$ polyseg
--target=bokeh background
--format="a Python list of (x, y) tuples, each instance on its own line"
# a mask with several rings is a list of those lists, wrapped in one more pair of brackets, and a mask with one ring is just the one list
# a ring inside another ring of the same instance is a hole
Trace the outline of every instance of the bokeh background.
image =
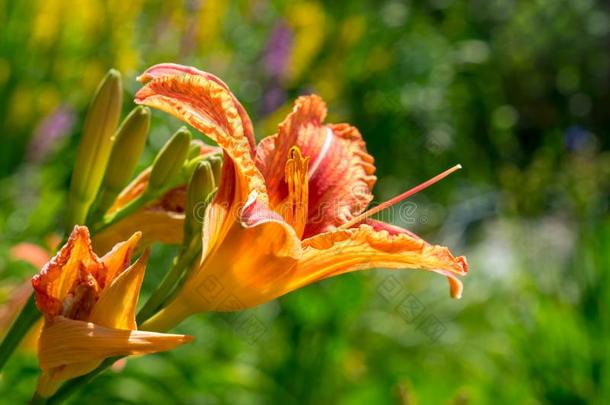
[[(319, 404), (369, 404), (604, 403), (610, 399), (610, 226), (608, 211), (610, 179), (610, 5), (593, 0), (520, 0), (339, 1), (335, 2), (242, 0), (237, 2), (202, 0), (142, 1), (0, 0), (0, 302), (6, 302), (35, 269), (10, 257), (10, 246), (26, 241), (44, 245), (60, 228), (75, 151), (89, 98), (106, 71), (113, 66), (123, 73), (126, 90), (124, 113), (131, 109), (136, 75), (151, 64), (168, 61), (193, 65), (217, 74), (228, 83), (254, 119), (259, 137), (273, 133), (298, 94), (317, 92), (328, 102), (331, 122), (349, 121), (360, 129), (377, 164), (379, 180), (374, 193), (379, 202), (459, 162), (465, 169), (387, 214), (391, 220), (468, 257), (471, 271), (465, 282), (464, 299), (450, 300), (445, 279), (424, 272), (378, 270), (341, 276), (304, 289), (267, 305), (236, 315), (207, 314), (192, 318), (178, 329), (198, 336), (196, 343), (168, 353), (134, 359), (97, 379), (71, 402), (246, 404), (280, 403)], [(16, 403), (30, 399), (37, 375), (36, 358), (26, 344), (0, 375), (0, 403)], [(145, 166), (179, 123), (155, 111), (152, 132), (141, 165)], [(172, 250), (158, 245), (147, 274), (144, 291), (150, 291), (171, 260)]]

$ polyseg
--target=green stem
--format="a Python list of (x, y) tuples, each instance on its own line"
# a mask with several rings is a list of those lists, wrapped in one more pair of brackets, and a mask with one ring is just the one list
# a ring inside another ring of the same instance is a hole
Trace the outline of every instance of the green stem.
[(145, 192), (130, 202), (125, 206), (115, 213), (108, 217), (104, 218), (103, 222), (94, 225), (93, 234), (98, 233), (123, 219), (136, 211), (141, 208), (147, 203), (153, 200), (157, 195), (149, 194)]
[(186, 251), (181, 252), (170, 271), (166, 274), (158, 288), (153, 292), (145, 304), (139, 312), (136, 319), (137, 324), (141, 324), (155, 314), (168, 299), (176, 285), (187, 268), (199, 254), (201, 250), (201, 244), (194, 240)]
[(35, 298), (33, 293), (29, 298), (18, 317), (13, 323), (9, 331), (0, 345), (0, 370), (1, 370), (16, 348), (35, 322), (42, 316), (35, 304)]
[(29, 403), (29, 405), (43, 405), (47, 404), (47, 399), (39, 395), (38, 392), (34, 392), (34, 393)]

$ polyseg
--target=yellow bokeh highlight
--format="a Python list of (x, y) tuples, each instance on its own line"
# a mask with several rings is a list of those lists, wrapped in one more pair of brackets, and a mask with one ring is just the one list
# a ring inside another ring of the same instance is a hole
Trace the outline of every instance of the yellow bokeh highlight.
[(287, 10), (287, 19), (294, 32), (294, 40), (292, 52), (288, 66), (287, 78), (289, 82), (294, 82), (298, 80), (310, 65), (315, 56), (317, 55), (323, 44), (326, 30), (326, 16), (324, 11), (320, 4), (312, 2), (295, 3)]

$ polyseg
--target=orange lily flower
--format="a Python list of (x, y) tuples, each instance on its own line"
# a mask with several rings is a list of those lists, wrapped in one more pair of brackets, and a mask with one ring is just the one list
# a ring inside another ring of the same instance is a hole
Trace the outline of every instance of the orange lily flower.
[[(295, 102), (294, 109), (280, 125), (277, 134), (263, 139), (255, 148), (251, 120), (225, 84), (213, 75), (194, 68), (171, 64), (161, 64), (148, 69), (139, 79), (146, 84), (135, 96), (136, 103), (158, 108), (181, 119), (218, 143), (225, 153), (223, 173), (216, 197), (206, 211), (203, 232), (203, 254), (180, 291), (164, 309), (144, 325), (154, 330), (166, 330), (193, 313), (207, 311), (232, 311), (255, 306), (317, 281), (348, 272), (379, 267), (398, 269), (415, 268), (433, 271), (449, 277), (451, 296), (460, 297), (463, 286), (457, 277), (467, 274), (467, 265), (465, 257), (454, 257), (446, 247), (431, 245), (407, 230), (367, 218), (378, 208), (364, 212), (372, 197), (371, 190), (376, 180), (374, 163), (358, 130), (347, 124), (325, 124), (326, 106), (319, 96), (302, 96)], [(381, 206), (386, 207), (422, 189), (450, 173), (454, 168)]]
[(43, 398), (52, 395), (63, 381), (88, 373), (100, 365), (105, 358), (114, 356), (152, 353), (171, 349), (191, 340), (190, 336), (138, 331), (135, 322), (135, 310), (147, 260), (147, 252), (130, 267), (130, 255), (141, 236), (138, 232), (126, 241), (118, 244), (107, 254), (100, 258), (92, 251), (88, 228), (76, 225), (68, 241), (32, 280), (38, 307), (44, 315), (44, 325), (39, 339), (38, 356), (42, 371), (37, 390)]
[[(153, 242), (159, 242), (167, 244), (181, 244), (183, 236), (183, 231), (186, 185), (181, 185), (166, 192), (161, 198), (148, 204), (134, 213), (96, 234), (93, 238), (93, 244), (96, 251), (108, 251), (119, 241), (125, 240), (136, 231), (142, 232), (142, 245), (147, 246)], [(114, 213), (142, 194), (147, 188), (151, 167), (144, 170), (122, 191), (108, 211), (108, 215)], [(209, 156), (220, 153), (219, 148), (208, 145), (198, 140), (201, 157)]]

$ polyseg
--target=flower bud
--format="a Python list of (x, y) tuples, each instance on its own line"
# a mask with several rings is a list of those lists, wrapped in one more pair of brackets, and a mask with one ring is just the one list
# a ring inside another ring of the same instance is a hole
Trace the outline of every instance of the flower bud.
[(214, 177), (216, 184), (219, 184), (222, 171), (223, 160), (222, 159), (222, 155), (218, 154), (219, 155), (214, 155), (207, 158), (211, 165), (214, 176)]
[(160, 191), (170, 183), (180, 173), (189, 151), (191, 138), (190, 132), (183, 126), (170, 139), (163, 147), (156, 157), (151, 170), (147, 192), (155, 192)]
[(190, 143), (189, 151), (187, 159), (191, 160), (198, 157), (199, 156), (201, 152), (201, 148), (200, 141), (194, 140)]
[(193, 172), (188, 185), (187, 192), (185, 210), (184, 239), (185, 246), (197, 235), (201, 232), (201, 229), (205, 210), (210, 200), (210, 196), (216, 188), (212, 167), (208, 161), (205, 160), (200, 162)]
[(112, 204), (118, 195), (129, 182), (140, 158), (145, 145), (148, 134), (150, 123), (150, 110), (146, 107), (138, 106), (125, 118), (117, 132), (104, 178), (102, 184), (101, 193), (98, 200), (99, 202), (96, 208), (100, 212), (105, 212)]
[(112, 147), (114, 133), (119, 120), (122, 98), (122, 85), (120, 73), (112, 68), (107, 74), (97, 89), (88, 111), (85, 122), (77, 153), (76, 161), (71, 181), (67, 226), (70, 230), (74, 224), (81, 224), (85, 222), (88, 211), (96, 196), (103, 178)]

